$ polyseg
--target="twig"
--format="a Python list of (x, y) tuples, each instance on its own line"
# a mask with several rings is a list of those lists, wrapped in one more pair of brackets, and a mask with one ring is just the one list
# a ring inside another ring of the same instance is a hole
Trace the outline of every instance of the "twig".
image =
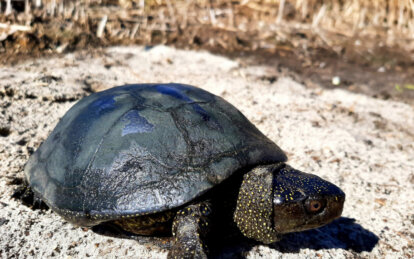
[(0, 41), (1, 41), (5, 40), (8, 36), (18, 31), (30, 31), (32, 28), (28, 26), (18, 25), (11, 25), (3, 23), (0, 23), (0, 29), (4, 29), (7, 31), (0, 33)]
[(12, 11), (11, 0), (7, 0), (6, 5), (5, 14), (6, 16), (10, 14), (11, 14)]
[(228, 26), (234, 28), (235, 28), (235, 20), (233, 8), (233, 3), (232, 5), (231, 1), (227, 4), (230, 6), (228, 16)]
[(135, 23), (133, 28), (132, 29), (131, 33), (130, 34), (130, 39), (133, 39), (136, 35), (136, 34), (138, 31), (140, 27), (140, 23), (136, 22), (138, 23)]
[(9, 25), (11, 24), (0, 23), (0, 29), (9, 29), (11, 31), (30, 31), (32, 28), (29, 26), (19, 25), (13, 24)]
[(185, 5), (186, 6), (182, 9), (183, 11), (183, 13), (181, 14), (183, 18), (182, 17), (181, 29), (183, 29), (187, 28), (188, 22), (188, 15), (190, 7), (190, 6), (192, 2), (191, 0), (186, 0)]
[(50, 11), (49, 12), (52, 17), (55, 15), (56, 7), (56, 0), (52, 0), (50, 4), (49, 3), (49, 7)]
[(101, 38), (103, 34), (108, 18), (108, 16), (106, 15), (104, 16), (103, 16), (98, 26), (98, 28), (96, 34), (98, 38)]
[(211, 4), (211, 1), (207, 1), (206, 7), (208, 14), (209, 20), (210, 18), (210, 22), (213, 26), (215, 25), (217, 21), (216, 22), (215, 12)]
[(25, 9), (24, 7), (25, 14), (29, 14), (30, 12), (30, 4), (29, 0), (25, 0)]
[(36, 8), (40, 8), (42, 5), (42, 1), (40, 0), (35, 0), (35, 6)]
[(179, 27), (179, 25), (175, 16), (175, 11), (174, 13), (173, 5), (172, 5), (170, 0), (166, 0), (168, 12), (173, 23), (178, 29)]
[(324, 4), (320, 9), (316, 16), (315, 16), (313, 21), (312, 23), (312, 27), (316, 28), (319, 25), (320, 21), (325, 14), (327, 6)]
[(140, 0), (139, 3), (138, 7), (139, 6), (143, 11), (145, 8), (145, 0)]
[(285, 0), (281, 0), (279, 4), (279, 8), (277, 17), (276, 22), (278, 24), (282, 21), (283, 17), (283, 13), (285, 4)]

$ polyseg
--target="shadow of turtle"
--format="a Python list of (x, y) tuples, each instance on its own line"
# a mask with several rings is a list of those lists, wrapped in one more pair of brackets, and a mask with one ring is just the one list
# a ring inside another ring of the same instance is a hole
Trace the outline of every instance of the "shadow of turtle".
[[(355, 252), (356, 253), (372, 251), (380, 239), (373, 233), (355, 222), (355, 219), (351, 218), (342, 217), (321, 228), (295, 233), (290, 233), (283, 236), (281, 241), (271, 244), (269, 247), (283, 253), (299, 253), (301, 249), (305, 249), (306, 248), (314, 250), (329, 249), (342, 249)], [(233, 239), (227, 243), (221, 243), (219, 248), (213, 252), (213, 258), (244, 258), (255, 246), (260, 244), (251, 240), (241, 239)]]
[[(317, 229), (295, 233), (291, 233), (284, 235), (281, 241), (269, 245), (269, 247), (283, 253), (299, 253), (301, 249), (307, 248), (312, 250), (331, 249), (342, 249), (355, 252), (356, 253), (372, 251), (380, 239), (373, 233), (355, 222), (355, 219), (351, 218), (342, 217), (325, 226)], [(234, 233), (215, 238), (210, 247), (211, 258), (245, 258), (252, 249), (260, 243), (248, 239), (238, 234)], [(93, 227), (92, 230), (97, 233), (102, 235), (133, 239), (142, 245), (147, 245), (156, 246), (162, 249), (169, 249), (170, 245), (169, 238), (145, 237), (130, 234), (120, 229), (116, 229), (115, 225), (108, 225), (104, 224)]]
[(292, 233), (288, 234), (279, 242), (272, 244), (270, 247), (282, 252), (298, 253), (301, 248), (307, 248), (315, 250), (328, 249), (334, 249), (338, 248), (347, 250), (351, 250), (358, 253), (363, 252), (370, 252), (375, 246), (378, 243), (379, 239), (376, 235), (355, 222), (355, 219), (351, 218), (341, 217), (330, 224), (320, 228), (297, 233)]

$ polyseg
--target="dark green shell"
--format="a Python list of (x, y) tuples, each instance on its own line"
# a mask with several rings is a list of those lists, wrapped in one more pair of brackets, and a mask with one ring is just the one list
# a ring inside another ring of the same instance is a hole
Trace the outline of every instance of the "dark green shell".
[(47, 139), (28, 161), (25, 169), (26, 179), (36, 194), (54, 210), (67, 219), (79, 225), (93, 225), (105, 220), (127, 217), (168, 210), (189, 202), (224, 180), (243, 167), (285, 161), (286, 157), (279, 147), (267, 138), (234, 107), (223, 99), (208, 92), (192, 86), (177, 84), (143, 84), (117, 87), (88, 96), (77, 103), (67, 112)]

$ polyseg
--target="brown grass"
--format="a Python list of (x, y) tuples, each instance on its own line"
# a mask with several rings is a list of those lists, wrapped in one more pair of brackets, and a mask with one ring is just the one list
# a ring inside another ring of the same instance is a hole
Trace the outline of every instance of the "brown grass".
[[(248, 35), (241, 41), (250, 41), (242, 48), (270, 48), (284, 42), (288, 42), (295, 47), (301, 45), (297, 42), (291, 43), (291, 37), (299, 35), (307, 40), (307, 45), (328, 47), (340, 54), (345, 45), (353, 44), (357, 46), (362, 43), (372, 47), (384, 46), (397, 47), (409, 52), (414, 51), (414, 0), (350, 0), (344, 1), (334, 0), (330, 1), (316, 0), (244, 0), (240, 1), (182, 0), (88, 0), (81, 1), (57, 0), (44, 0), (39, 8), (34, 4), (41, 0), (27, 0), (11, 1), (11, 13), (6, 0), (0, 0), (2, 13), (0, 17), (0, 42), (17, 31), (15, 25), (30, 27), (34, 25), (34, 19), (41, 17), (44, 22), (53, 22), (55, 18), (66, 22), (69, 20), (101, 38), (140, 43), (169, 43), (171, 33), (177, 37), (190, 31), (208, 27), (210, 30)], [(229, 43), (226, 38), (215, 37), (213, 32), (209, 44), (215, 44), (225, 48), (233, 48), (234, 44)]]

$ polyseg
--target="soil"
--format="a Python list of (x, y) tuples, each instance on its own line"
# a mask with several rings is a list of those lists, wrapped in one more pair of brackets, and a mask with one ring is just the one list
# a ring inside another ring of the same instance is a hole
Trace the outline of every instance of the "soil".
[[(281, 51), (274, 53), (270, 53), (262, 51), (258, 51), (246, 54), (243, 61), (250, 65), (264, 65), (280, 69), (287, 69), (295, 73), (290, 76), (300, 75), (303, 80), (302, 83), (311, 88), (316, 85), (321, 86), (327, 89), (344, 89), (352, 92), (366, 94), (366, 95), (385, 100), (390, 99), (402, 101), (414, 105), (414, 66), (413, 61), (404, 56), (404, 52), (398, 54), (398, 50), (382, 49), (377, 52), (378, 58), (388, 59), (388, 61), (382, 63), (363, 59), (359, 56), (350, 57), (334, 53), (323, 49), (315, 50), (310, 56), (305, 58), (301, 55), (293, 52)], [(340, 77), (340, 84), (336, 85), (332, 83), (334, 77)]]

